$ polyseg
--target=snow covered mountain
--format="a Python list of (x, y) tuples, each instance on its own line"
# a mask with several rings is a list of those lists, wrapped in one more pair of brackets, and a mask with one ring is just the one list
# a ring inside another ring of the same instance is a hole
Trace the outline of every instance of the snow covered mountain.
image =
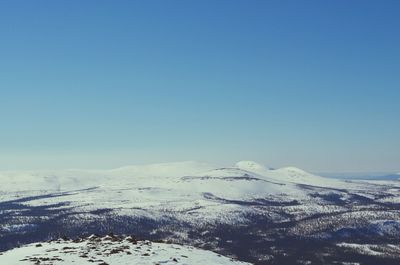
[(111, 182), (128, 183), (136, 182), (139, 180), (145, 182), (156, 178), (159, 183), (186, 176), (193, 176), (206, 175), (217, 176), (223, 174), (228, 177), (235, 175), (256, 175), (267, 180), (282, 182), (289, 182), (325, 186), (334, 184), (339, 185), (340, 182), (329, 179), (316, 176), (294, 167), (288, 167), (275, 170), (269, 170), (261, 165), (251, 161), (242, 161), (237, 163), (234, 167), (226, 168), (216, 168), (210, 165), (191, 161), (186, 162), (168, 163), (144, 165), (130, 166), (109, 170), (68, 170), (28, 171), (0, 172), (0, 184), (3, 191), (46, 190), (66, 190), (79, 189), (96, 186)]
[[(400, 181), (346, 181), (321, 177), (294, 167), (271, 169), (252, 161), (241, 161), (232, 166), (224, 167), (189, 161), (185, 162), (132, 166), (109, 170), (84, 170), (0, 172), (0, 251), (15, 247), (19, 242), (28, 243), (57, 237), (65, 233), (75, 237), (83, 233), (96, 233), (103, 234), (113, 231), (120, 234), (137, 234), (148, 239), (161, 239), (212, 250), (222, 254), (252, 262), (283, 261), (296, 255), (298, 245), (290, 246), (289, 242), (305, 240), (321, 240), (332, 243), (329, 247), (341, 251), (336, 242), (350, 238), (366, 237), (372, 240), (385, 242), (400, 239)], [(314, 244), (300, 245), (308, 247), (310, 259), (316, 256)]]
[(132, 166), (105, 171), (84, 171), (80, 170), (29, 172), (5, 172), (0, 177), (1, 185), (0, 199), (5, 200), (21, 196), (41, 196), (22, 203), (26, 206), (35, 207), (42, 205), (55, 205), (57, 209), (73, 208), (77, 211), (93, 211), (100, 208), (112, 209), (115, 214), (123, 214), (144, 216), (156, 219), (163, 218), (170, 213), (176, 218), (195, 223), (201, 220), (208, 221), (215, 220), (229, 222), (239, 220), (250, 210), (246, 205), (231, 203), (231, 201), (250, 201), (254, 203), (258, 200), (275, 199), (279, 198), (279, 202), (287, 202), (307, 199), (307, 192), (296, 185), (303, 184), (322, 187), (327, 186), (338, 188), (350, 185), (340, 181), (322, 178), (292, 167), (270, 170), (254, 162), (243, 161), (230, 168), (214, 168), (205, 164), (193, 162), (169, 163), (138, 166)]

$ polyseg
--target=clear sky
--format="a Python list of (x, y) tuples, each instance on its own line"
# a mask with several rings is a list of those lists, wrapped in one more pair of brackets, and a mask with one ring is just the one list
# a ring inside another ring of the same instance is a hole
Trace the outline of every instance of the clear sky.
[(400, 1), (245, 1), (221, 0), (204, 1), (16, 1), (0, 1), (0, 169), (67, 168), (111, 168), (129, 164), (191, 160), (228, 164), (241, 160), (254, 160), (274, 167), (291, 165), (313, 171), (400, 171)]

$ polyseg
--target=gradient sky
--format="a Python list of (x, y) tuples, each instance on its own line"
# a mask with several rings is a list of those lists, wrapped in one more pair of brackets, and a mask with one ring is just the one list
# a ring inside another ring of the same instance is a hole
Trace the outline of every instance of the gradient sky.
[(130, 164), (190, 160), (229, 164), (242, 160), (254, 160), (274, 167), (291, 165), (314, 171), (400, 171), (400, 1), (214, 1), (0, 1), (0, 169), (75, 168), (110, 168)]

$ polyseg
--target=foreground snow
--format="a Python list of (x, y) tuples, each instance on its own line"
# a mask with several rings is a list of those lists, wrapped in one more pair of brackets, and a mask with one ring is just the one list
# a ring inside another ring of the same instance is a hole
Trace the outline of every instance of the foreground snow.
[(187, 264), (197, 264), (201, 265), (208, 264), (219, 265), (248, 264), (250, 263), (239, 262), (212, 252), (173, 244), (159, 243), (153, 243), (149, 241), (137, 241), (131, 237), (124, 238), (111, 235), (101, 238), (93, 235), (85, 239), (77, 240), (60, 240), (44, 243), (37, 243), (28, 245), (8, 251), (0, 255), (0, 264), (14, 265), (21, 264), (100, 264), (104, 265), (111, 264), (121, 265), (128, 264)]

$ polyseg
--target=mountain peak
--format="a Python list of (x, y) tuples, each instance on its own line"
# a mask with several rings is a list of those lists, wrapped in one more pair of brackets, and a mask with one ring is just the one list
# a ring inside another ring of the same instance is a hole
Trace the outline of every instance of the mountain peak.
[(235, 166), (236, 167), (240, 169), (251, 171), (257, 170), (255, 171), (262, 170), (266, 170), (268, 169), (264, 166), (256, 162), (252, 161), (240, 161), (236, 163)]

